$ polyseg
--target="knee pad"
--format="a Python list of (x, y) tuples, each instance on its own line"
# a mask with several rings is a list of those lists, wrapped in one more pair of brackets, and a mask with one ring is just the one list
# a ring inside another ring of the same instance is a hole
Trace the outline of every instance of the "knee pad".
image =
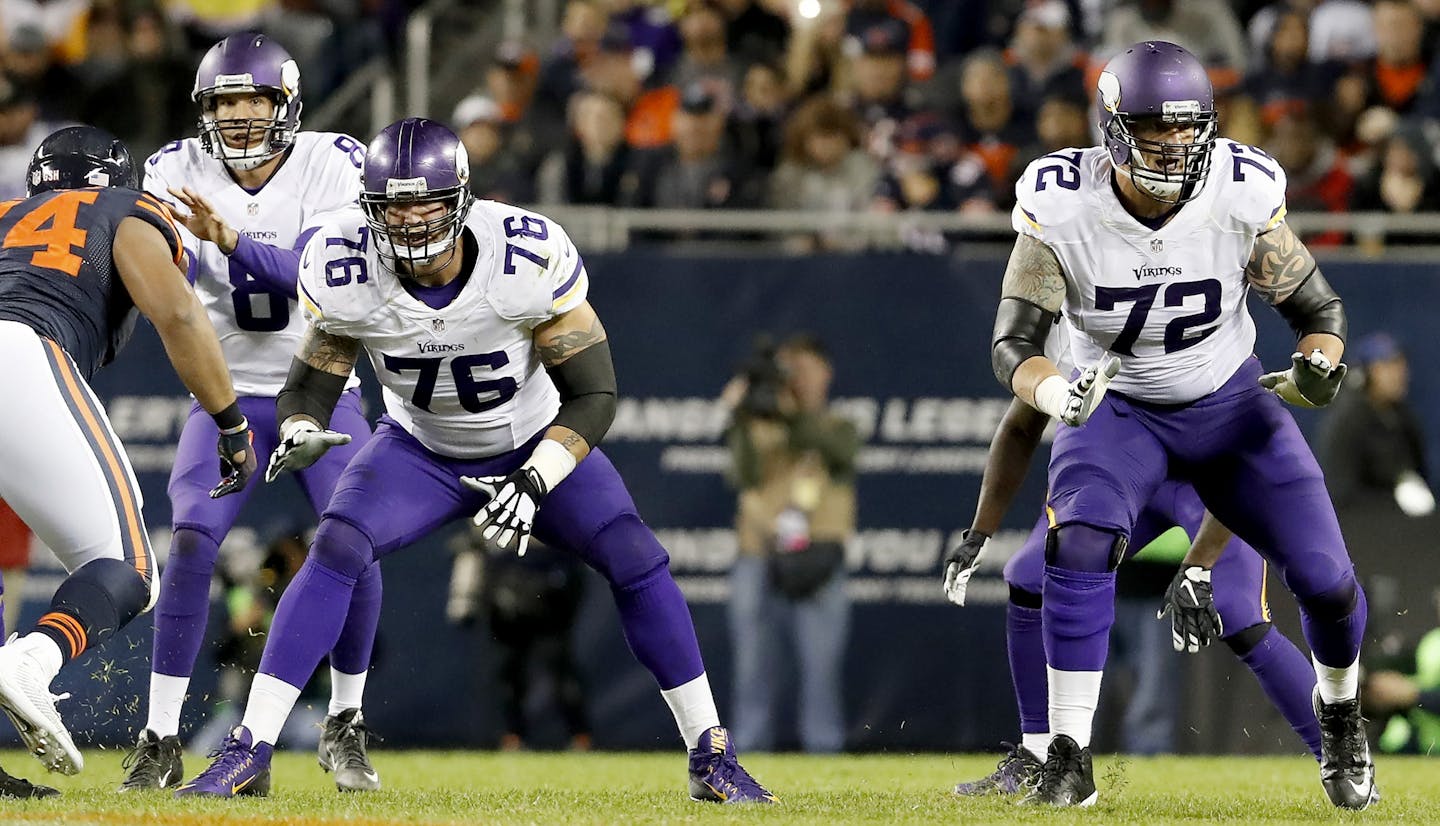
[(1243, 629), (1222, 639), (1237, 657), (1243, 657), (1256, 647), (1265, 637), (1273, 626), (1270, 622), (1262, 622)]
[(612, 587), (624, 589), (639, 585), (659, 571), (668, 570), (669, 556), (652, 531), (634, 513), (626, 513), (606, 524), (591, 538), (581, 553), (586, 562), (605, 577)]
[(1339, 621), (1350, 615), (1356, 606), (1358, 595), (1358, 584), (1352, 572), (1347, 574), (1338, 586), (1314, 596), (1299, 601), (1303, 610), (1312, 618), (1322, 621)]
[(1077, 571), (1104, 572), (1116, 570), (1125, 558), (1128, 545), (1128, 536), (1113, 530), (1097, 528), (1078, 523), (1070, 523), (1048, 529), (1045, 554), (1047, 565)]
[(370, 538), (362, 531), (344, 520), (326, 516), (321, 522), (316, 532), (309, 554), (315, 562), (337, 573), (355, 580), (374, 562), (374, 545)]
[(1032, 592), (1018, 587), (1014, 585), (1009, 585), (1009, 602), (1014, 605), (1024, 608), (1039, 609), (1043, 608), (1043, 600), (1040, 593)]

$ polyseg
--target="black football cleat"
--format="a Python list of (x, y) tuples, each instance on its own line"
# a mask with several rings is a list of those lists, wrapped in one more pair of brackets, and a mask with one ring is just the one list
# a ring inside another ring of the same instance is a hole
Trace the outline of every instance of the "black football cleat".
[(1322, 736), (1320, 770), (1322, 786), (1333, 806), (1361, 811), (1379, 800), (1380, 794), (1375, 781), (1375, 767), (1371, 758), (1358, 698), (1330, 704), (1323, 702), (1317, 688), (1311, 697)]
[(1056, 735), (1051, 741), (1044, 764), (1041, 768), (1035, 785), (1019, 803), (1023, 805), (1045, 805), (1061, 807), (1090, 807), (1098, 800), (1098, 793), (1094, 782), (1092, 756), (1089, 747), (1081, 748), (1075, 740), (1067, 735)]
[(961, 796), (1010, 795), (1022, 792), (1033, 785), (1042, 767), (1042, 762), (1023, 746), (1006, 743), (1010, 751), (1001, 759), (992, 773), (983, 778), (974, 781), (958, 783), (953, 789), (954, 793)]
[(363, 715), (359, 709), (347, 709), (336, 715), (330, 715), (325, 718), (318, 753), (319, 764), (325, 772), (334, 772), (336, 785), (340, 791), (358, 792), (379, 790), (381, 786), (380, 779), (368, 756), (367, 744), (372, 735), (364, 722)]
[(184, 779), (181, 742), (177, 736), (160, 737), (150, 730), (145, 728), (139, 736), (136, 744), (123, 761), (122, 767), (128, 771), (118, 790), (122, 792), (164, 789), (179, 785)]
[(11, 776), (0, 767), (0, 799), (38, 799), (59, 796), (61, 792), (51, 787), (31, 783), (31, 781)]

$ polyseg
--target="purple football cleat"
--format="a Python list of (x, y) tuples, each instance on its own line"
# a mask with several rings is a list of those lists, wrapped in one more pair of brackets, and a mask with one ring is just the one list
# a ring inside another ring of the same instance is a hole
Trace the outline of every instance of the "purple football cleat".
[(1009, 748), (1008, 753), (1001, 759), (992, 773), (976, 781), (958, 783), (953, 790), (955, 794), (963, 796), (981, 796), (994, 794), (1011, 795), (1024, 791), (1037, 780), (1043, 763), (1022, 746), (1005, 743)]
[(267, 743), (252, 745), (251, 733), (242, 726), (237, 726), (218, 751), (211, 754), (215, 759), (207, 769), (194, 779), (180, 786), (174, 793), (174, 797), (201, 796), (230, 798), (241, 795), (267, 796), (270, 788), (270, 762), (274, 747)]
[(716, 726), (703, 733), (694, 749), (689, 753), (689, 789), (692, 800), (730, 804), (745, 803), (775, 803), (779, 800), (763, 787), (739, 764), (734, 747), (725, 728)]

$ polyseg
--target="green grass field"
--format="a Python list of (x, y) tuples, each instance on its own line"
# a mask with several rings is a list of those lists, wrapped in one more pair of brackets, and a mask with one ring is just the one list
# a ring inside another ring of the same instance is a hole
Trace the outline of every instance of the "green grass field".
[[(387, 788), (372, 795), (340, 795), (309, 755), (281, 754), (271, 798), (227, 801), (175, 801), (167, 794), (121, 796), (112, 791), (121, 774), (119, 752), (90, 751), (82, 776), (47, 778), (66, 794), (51, 801), (7, 802), (0, 808), (0, 823), (62, 823), (71, 826), (242, 824), (334, 825), (489, 823), (493, 824), (752, 823), (776, 824), (891, 823), (1294, 823), (1339, 822), (1440, 824), (1440, 760), (1383, 758), (1378, 771), (1385, 799), (1365, 813), (1340, 813), (1325, 803), (1314, 764), (1302, 758), (1097, 758), (1100, 801), (1092, 811), (1040, 811), (1020, 809), (999, 798), (960, 800), (947, 791), (957, 779), (979, 776), (994, 766), (994, 756), (849, 756), (822, 758), (788, 755), (756, 755), (745, 762), (783, 801), (776, 807), (721, 807), (690, 802), (685, 794), (683, 756), (646, 753), (541, 754), (378, 752), (373, 756)], [(8, 770), (42, 781), (42, 769), (27, 753), (9, 752), (0, 756)], [(201, 758), (187, 757), (187, 772), (203, 767)]]

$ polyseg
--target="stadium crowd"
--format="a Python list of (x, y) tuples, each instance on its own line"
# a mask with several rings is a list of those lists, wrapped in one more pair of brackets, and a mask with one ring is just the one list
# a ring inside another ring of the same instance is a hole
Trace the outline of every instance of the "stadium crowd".
[[(1092, 94), (1100, 66), (1123, 45), (1151, 37), (1177, 41), (1208, 61), (1221, 107), (1223, 135), (1267, 149), (1288, 171), (1291, 210), (1420, 212), (1440, 209), (1440, 0), (758, 0), (567, 0), (553, 42), (505, 42), (481, 51), (477, 86), (454, 107), (451, 121), (469, 148), (476, 193), (509, 201), (681, 208), (769, 207), (825, 211), (1009, 211), (1015, 179), (1028, 159), (1059, 148), (1093, 144)], [(412, 5), (404, 0), (46, 0), (0, 1), (0, 195), (9, 198), (32, 148), (57, 123), (79, 120), (110, 128), (142, 155), (192, 128), (191, 71), (200, 49), (227, 33), (258, 27), (284, 42), (304, 68), (311, 108), (364, 60), (387, 49)]]

